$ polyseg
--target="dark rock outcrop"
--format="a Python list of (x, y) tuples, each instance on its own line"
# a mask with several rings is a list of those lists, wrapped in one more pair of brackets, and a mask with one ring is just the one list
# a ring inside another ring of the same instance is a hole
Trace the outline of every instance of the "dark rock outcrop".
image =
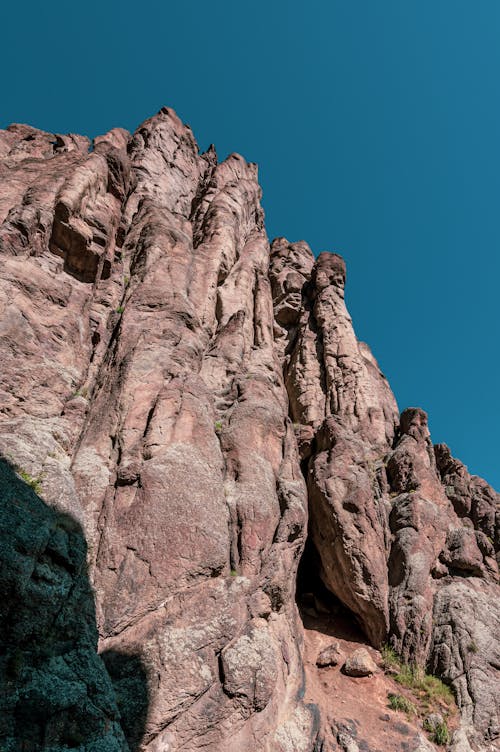
[[(67, 709), (39, 706), (35, 715), (26, 674), (18, 673), (15, 699), (2, 710), (14, 741), (18, 714), (34, 730), (30, 750), (79, 747), (87, 752), (130, 748), (162, 752), (209, 750), (308, 752), (321, 747), (323, 717), (304, 700), (302, 627), (295, 601), (295, 577), (307, 534), (317, 552), (322, 585), (350, 610), (375, 648), (388, 641), (406, 661), (429, 665), (455, 688), (468, 735), (480, 749), (493, 749), (498, 739), (498, 622), (493, 605), (498, 594), (498, 496), (485, 482), (470, 476), (444, 445), (432, 446), (424, 411), (411, 407), (400, 416), (391, 390), (367, 346), (357, 340), (344, 302), (345, 264), (337, 254), (322, 253), (316, 260), (307, 244), (276, 239), (270, 250), (264, 226), (256, 167), (235, 154), (219, 164), (213, 148), (200, 155), (191, 131), (166, 107), (131, 135), (118, 128), (95, 140), (92, 152), (85, 137), (53, 135), (18, 124), (0, 132), (0, 358), (0, 453), (36, 484), (38, 496), (20, 495), (15, 530), (7, 524), (2, 533), (9, 566), (2, 572), (3, 606), (20, 622), (37, 624), (37, 643), (53, 650), (39, 672), (40, 681), (52, 681), (52, 661), (64, 660), (68, 697), (73, 697), (67, 651), (80, 651), (78, 690), (72, 706), (96, 723), (93, 739), (51, 737), (51, 722)], [(39, 620), (36, 597), (23, 606), (14, 590), (27, 548), (37, 571), (55, 550), (54, 571), (65, 580), (63, 626), (49, 617), (56, 600)], [(32, 507), (46, 520), (71, 519), (78, 533), (69, 550), (66, 537), (51, 544), (39, 522), (40, 544), (30, 551)], [(9, 667), (16, 650), (25, 651), (24, 634), (11, 630), (3, 640)], [(95, 604), (82, 567), (85, 544)], [(20, 480), (13, 479), (1, 503), (7, 506)]]
[[(98, 637), (93, 597), (86, 571), (86, 544), (79, 525), (70, 517), (47, 507), (29, 484), (23, 481), (5, 460), (0, 460), (0, 591), (2, 595), (0, 606), (0, 748), (6, 752), (21, 750), (91, 748), (109, 752), (120, 752), (128, 749), (122, 730), (113, 685), (97, 650)], [(140, 665), (135, 665), (137, 695), (147, 697), (145, 677)], [(127, 665), (127, 655), (122, 655), (122, 662)]]

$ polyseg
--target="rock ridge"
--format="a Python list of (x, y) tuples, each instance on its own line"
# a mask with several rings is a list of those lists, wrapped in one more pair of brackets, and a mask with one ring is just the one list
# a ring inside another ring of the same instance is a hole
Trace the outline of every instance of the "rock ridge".
[[(12, 624), (31, 619), (36, 628), (6, 648), (2, 682), (16, 691), (1, 702), (3, 749), (105, 751), (271, 750), (277, 752), (327, 752), (344, 748), (333, 737), (326, 714), (306, 699), (302, 621), (295, 599), (297, 569), (306, 543), (314, 549), (321, 585), (345, 607), (375, 649), (387, 642), (407, 663), (429, 667), (453, 687), (462, 716), (461, 738), (478, 750), (493, 751), (500, 737), (498, 691), (500, 613), (498, 604), (499, 496), (486, 482), (470, 474), (444, 444), (432, 446), (425, 412), (417, 407), (399, 411), (389, 385), (367, 345), (357, 340), (344, 299), (346, 264), (336, 253), (313, 254), (307, 243), (267, 238), (256, 166), (235, 153), (220, 163), (213, 146), (201, 155), (192, 131), (167, 107), (130, 134), (119, 127), (91, 142), (83, 136), (50, 134), (21, 124), (0, 131), (0, 287), (0, 454), (8, 464), (1, 488), (3, 509), (15, 502), (18, 516), (34, 507), (49, 529), (59, 514), (75, 522), (81, 552), (87, 540), (88, 584), (81, 560), (61, 581), (88, 599), (84, 610), (76, 597), (69, 621), (92, 672), (79, 668), (79, 689), (97, 697), (90, 727), (75, 702), (60, 703), (61, 696), (76, 697), (74, 673), (45, 667), (50, 681), (32, 687), (28, 704), (24, 671), (12, 671), (12, 655), (30, 667), (40, 660), (33, 644), (45, 645), (51, 660), (70, 661), (36, 610), (51, 577), (62, 577), (48, 536), (30, 546), (31, 527), (21, 528), (15, 545), (8, 525), (3, 532), (2, 565), (9, 574), (4, 585)], [(52, 705), (33, 722), (19, 723), (40, 693), (50, 692)], [(33, 573), (43, 567), (46, 582), (33, 600)]]

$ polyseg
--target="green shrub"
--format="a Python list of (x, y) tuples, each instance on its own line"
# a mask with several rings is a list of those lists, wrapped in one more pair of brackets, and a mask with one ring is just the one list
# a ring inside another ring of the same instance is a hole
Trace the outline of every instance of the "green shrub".
[(409, 689), (415, 692), (423, 702), (427, 702), (432, 706), (439, 701), (444, 702), (448, 707), (452, 707), (455, 703), (453, 694), (450, 688), (442, 680), (435, 676), (426, 673), (418, 667), (410, 665), (402, 665), (400, 671), (394, 678), (396, 682)]
[(407, 688), (412, 689), (418, 688), (420, 677), (423, 673), (420, 669), (414, 666), (400, 663), (397, 675), (394, 677), (396, 682)]
[(125, 309), (123, 305), (121, 305), (117, 307), (116, 312), (120, 314), (124, 312), (124, 308)]
[[(388, 698), (389, 706), (394, 710), (398, 710), (421, 717), (428, 714), (439, 712), (447, 718), (451, 717), (456, 711), (455, 699), (451, 688), (436, 676), (425, 672), (422, 668), (414, 664), (406, 664), (392, 647), (384, 645), (381, 650), (384, 669), (392, 674), (394, 681), (409, 690), (414, 702), (399, 694), (389, 693)], [(428, 732), (435, 744), (443, 746), (449, 742), (450, 736), (446, 721), (436, 725), (424, 721), (424, 727)]]
[(398, 711), (402, 711), (409, 714), (416, 714), (417, 712), (415, 705), (407, 698), (399, 694), (389, 693), (388, 696), (389, 707), (393, 710)]
[(381, 653), (383, 664), (384, 669), (395, 669), (400, 670), (403, 664), (401, 659), (393, 648), (388, 645), (383, 645), (381, 649)]
[(221, 420), (216, 420), (214, 426), (216, 434), (220, 434), (222, 430), (222, 425), (223, 425)]
[(430, 733), (432, 741), (439, 746), (443, 746), (449, 743), (450, 739), (450, 734), (446, 722), (444, 721), (433, 726), (431, 726), (424, 721), (424, 728)]

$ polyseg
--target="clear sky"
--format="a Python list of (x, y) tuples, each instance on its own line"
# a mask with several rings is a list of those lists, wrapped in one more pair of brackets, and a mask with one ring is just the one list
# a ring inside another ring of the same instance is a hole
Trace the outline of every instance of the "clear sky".
[(4, 3), (2, 10), (0, 126), (23, 121), (47, 130), (97, 135), (117, 125), (132, 129), (164, 105), (172, 106), (193, 129), (202, 150), (214, 141), (220, 158), (235, 150), (259, 164), (268, 234), (307, 240), (315, 252), (334, 249), (345, 257), (348, 267), (347, 298), (358, 336), (370, 344), (395, 392), (400, 408), (415, 404), (429, 411), (433, 441), (446, 441), (456, 456), (500, 489), (499, 299), (500, 183), (500, 0), (286, 0), (138, 1)]

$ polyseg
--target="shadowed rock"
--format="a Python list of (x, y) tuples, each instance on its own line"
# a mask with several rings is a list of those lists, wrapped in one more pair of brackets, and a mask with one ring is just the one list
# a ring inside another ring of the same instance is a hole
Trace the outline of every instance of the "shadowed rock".
[[(5, 752), (80, 749), (97, 749), (109, 752), (128, 750), (112, 683), (104, 665), (97, 653), (97, 632), (93, 597), (86, 571), (86, 543), (79, 524), (67, 515), (48, 508), (29, 485), (21, 479), (7, 461), (0, 459), (0, 588), (2, 595), (0, 606), (0, 718), (0, 746)], [(125, 727), (134, 722), (136, 742), (140, 741), (144, 727), (144, 708), (148, 706), (144, 670), (135, 660), (134, 673), (136, 703), (142, 698), (143, 714), (128, 707)], [(124, 666), (130, 667), (130, 656), (119, 656)]]

